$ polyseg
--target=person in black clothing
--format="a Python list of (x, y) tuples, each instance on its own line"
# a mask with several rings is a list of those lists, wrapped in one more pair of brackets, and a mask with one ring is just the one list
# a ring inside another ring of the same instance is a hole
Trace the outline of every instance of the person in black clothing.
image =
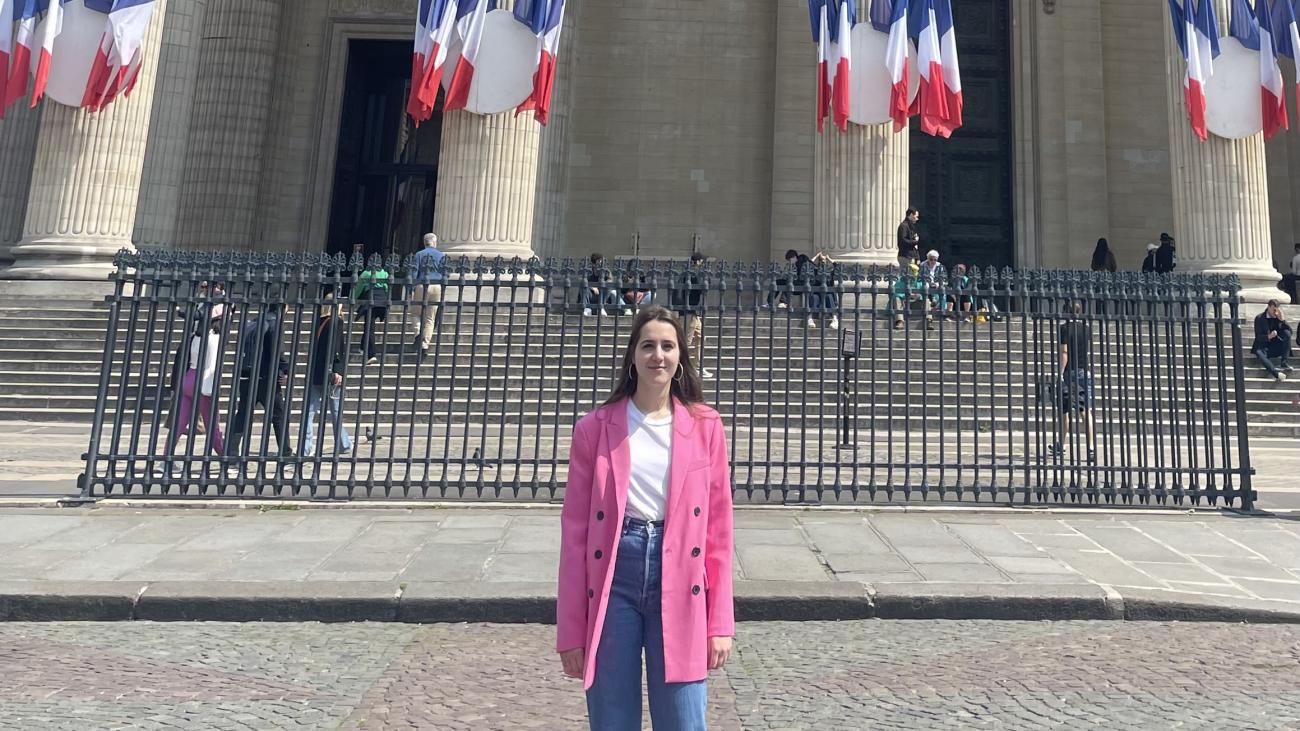
[(1063, 442), (1071, 432), (1071, 416), (1076, 417), (1086, 440), (1087, 460), (1090, 465), (1096, 462), (1094, 425), (1091, 410), (1094, 393), (1093, 377), (1090, 370), (1091, 328), (1086, 322), (1077, 318), (1084, 312), (1081, 303), (1072, 303), (1065, 308), (1068, 319), (1058, 329), (1060, 389), (1058, 406), (1062, 414), (1060, 438), (1051, 446), (1052, 455), (1059, 457), (1064, 454)]
[(693, 361), (698, 365), (701, 377), (707, 379), (713, 376), (712, 372), (704, 368), (702, 353), (704, 307), (703, 268), (706, 258), (701, 252), (694, 252), (688, 261), (686, 270), (679, 280), (681, 287), (673, 291), (670, 299), (675, 309), (681, 317), (686, 335), (686, 347), (690, 349)]
[(246, 324), (240, 336), (240, 369), (237, 406), (227, 442), (227, 456), (237, 456), (242, 448), (242, 440), (254, 405), (261, 405), (269, 414), (280, 456), (287, 457), (294, 455), (286, 439), (286, 408), (282, 389), (288, 385), (289, 362), (281, 350), (282, 334), (281, 322), (285, 305), (273, 303), (259, 316)]
[(1252, 350), (1263, 366), (1278, 382), (1284, 381), (1293, 369), (1288, 362), (1292, 345), (1293, 330), (1281, 311), (1278, 300), (1274, 299), (1269, 301), (1264, 311), (1255, 318), (1255, 336), (1252, 345)]
[(1109, 246), (1107, 239), (1103, 237), (1098, 239), (1091, 261), (1091, 270), (1095, 272), (1106, 272), (1113, 273), (1117, 271), (1117, 263), (1114, 255)]
[(1145, 257), (1141, 266), (1142, 273), (1154, 273), (1156, 270), (1156, 261), (1158, 246), (1153, 243), (1148, 243)]
[(1160, 237), (1161, 244), (1157, 249), (1155, 256), (1155, 269), (1156, 273), (1168, 274), (1173, 272), (1176, 267), (1176, 255), (1174, 238), (1167, 233), (1162, 233)]
[[(789, 278), (779, 277), (773, 281), (774, 288), (768, 293), (763, 309), (771, 308), (774, 304), (779, 308), (788, 308), (789, 304), (786, 292), (780, 291), (782, 287), (788, 286), (790, 282)], [(794, 270), (800, 256), (796, 250), (790, 249), (785, 253), (784, 260), (788, 269)]]
[(590, 265), (586, 278), (586, 285), (581, 294), (581, 301), (584, 308), (583, 312), (584, 316), (592, 316), (594, 310), (599, 310), (600, 315), (605, 316), (609, 314), (604, 307), (617, 305), (618, 299), (618, 290), (611, 287), (611, 273), (604, 267), (605, 259), (600, 253), (592, 253), (589, 258)]
[(898, 265), (906, 272), (909, 266), (918, 260), (920, 237), (916, 230), (915, 225), (919, 219), (919, 211), (914, 208), (908, 208), (904, 219), (899, 225), (897, 234), (898, 244)]
[(312, 353), (308, 375), (308, 390), (300, 435), (302, 443), (301, 453), (305, 458), (315, 455), (316, 421), (322, 409), (327, 411), (334, 430), (335, 454), (346, 454), (351, 451), (352, 441), (344, 425), (341, 405), (346, 359), (346, 347), (343, 322), (341, 318), (342, 308), (327, 295), (314, 329)]

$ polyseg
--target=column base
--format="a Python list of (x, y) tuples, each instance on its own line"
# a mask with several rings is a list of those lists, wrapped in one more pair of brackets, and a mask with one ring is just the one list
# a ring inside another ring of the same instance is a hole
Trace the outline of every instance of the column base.
[(0, 270), (0, 279), (21, 280), (71, 280), (94, 281), (107, 279), (114, 272), (113, 259), (122, 248), (133, 249), (130, 242), (67, 238), (38, 238), (24, 240), (10, 249), (9, 253), (15, 260), (10, 267)]
[(843, 252), (832, 255), (836, 262), (847, 265), (876, 266), (897, 266), (898, 260), (897, 251), (862, 250), (861, 251)]
[(481, 257), (492, 259), (499, 257), (507, 261), (516, 257), (526, 261), (534, 256), (534, 252), (529, 248), (521, 248), (516, 245), (502, 243), (498, 244), (466, 242), (460, 243), (439, 241), (439, 249), (449, 256)]
[(1197, 274), (1238, 275), (1242, 287), (1240, 294), (1242, 302), (1259, 304), (1267, 302), (1272, 299), (1284, 299), (1286, 294), (1277, 287), (1283, 277), (1270, 265), (1245, 262), (1228, 262), (1203, 268), (1190, 267), (1186, 269), (1180, 268), (1176, 273)]

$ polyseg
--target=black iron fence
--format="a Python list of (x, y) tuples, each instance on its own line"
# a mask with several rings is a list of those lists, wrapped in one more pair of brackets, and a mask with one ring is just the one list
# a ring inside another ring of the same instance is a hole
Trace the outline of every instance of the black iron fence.
[(410, 257), (385, 261), (267, 254), (125, 253), (119, 256), (83, 489), (85, 496), (556, 500), (562, 497), (572, 424), (610, 391), (635, 309), (655, 302), (698, 319), (707, 397), (725, 417), (738, 502), (837, 503), (936, 501), (1183, 503), (1250, 505), (1252, 493), (1235, 279), (1006, 270), (900, 276), (894, 268), (629, 261), (593, 268), (586, 261), (452, 260), (421, 270)]

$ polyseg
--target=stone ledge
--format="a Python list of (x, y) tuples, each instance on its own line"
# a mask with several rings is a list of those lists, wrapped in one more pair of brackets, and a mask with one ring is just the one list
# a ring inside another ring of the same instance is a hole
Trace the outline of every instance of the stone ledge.
[(136, 601), (134, 619), (152, 621), (251, 621), (291, 622), (394, 621), (397, 615), (399, 588), (394, 582), (293, 582), (181, 581), (150, 583)]
[(876, 616), (882, 619), (939, 619), (962, 620), (976, 619), (1029, 621), (1044, 620), (1116, 620), (1124, 618), (1122, 604), (1118, 602), (1102, 587), (1088, 584), (1005, 584), (896, 582), (873, 585)]
[(148, 585), (144, 582), (112, 581), (0, 581), (0, 621), (122, 621), (134, 619), (135, 602)]

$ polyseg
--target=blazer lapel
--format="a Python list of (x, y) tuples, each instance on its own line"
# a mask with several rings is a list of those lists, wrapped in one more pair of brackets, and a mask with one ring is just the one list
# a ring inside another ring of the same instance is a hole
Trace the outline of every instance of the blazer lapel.
[(673, 416), (673, 438), (671, 447), (670, 476), (666, 517), (678, 515), (680, 502), (683, 498), (686, 471), (688, 467), (688, 462), (693, 456), (692, 444), (689, 438), (693, 427), (693, 418), (688, 407), (673, 398), (674, 411)]
[(630, 453), (626, 401), (621, 401), (610, 406), (609, 418), (606, 422), (605, 434), (606, 444), (609, 451), (614, 480), (615, 495), (617, 504), (617, 517), (620, 524), (626, 513), (626, 503), (630, 480)]

